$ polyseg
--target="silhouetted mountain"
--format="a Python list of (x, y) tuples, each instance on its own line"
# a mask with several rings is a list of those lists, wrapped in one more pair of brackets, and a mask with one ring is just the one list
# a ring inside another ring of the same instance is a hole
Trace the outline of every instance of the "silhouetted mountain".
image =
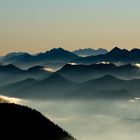
[(100, 48), (96, 50), (95, 50), (97, 54), (96, 55), (102, 54), (106, 54), (108, 51), (106, 49)]
[(51, 50), (44, 53), (40, 53), (36, 55), (31, 55), (27, 53), (22, 53), (17, 55), (16, 53), (8, 54), (8, 56), (2, 57), (4, 58), (0, 60), (0, 61), (5, 64), (13, 64), (21, 68), (28, 69), (26, 68), (32, 67), (38, 65), (45, 66), (54, 67), (54, 64), (56, 64), (56, 67), (62, 66), (66, 64), (68, 62), (72, 61), (74, 59), (78, 58), (78, 56), (74, 54), (69, 51), (65, 50), (61, 48), (53, 48), (55, 49), (51, 49)]
[(115, 62), (130, 63), (139, 63), (140, 61), (140, 49), (134, 49), (130, 51), (129, 51), (125, 49), (121, 49), (117, 47), (114, 48), (109, 52), (103, 55), (91, 56), (82, 58), (78, 58), (71, 62), (73, 62), (79, 64), (89, 64), (101, 62)]
[(7, 85), (11, 83), (23, 80), (30, 78), (31, 78), (35, 79), (40, 80), (46, 77), (50, 76), (51, 72), (44, 70), (43, 67), (38, 66), (31, 68), (30, 68), (26, 70), (19, 69), (19, 68), (11, 64), (7, 65), (0, 65), (0, 85)]
[[(125, 80), (119, 79), (111, 75), (106, 75), (106, 76), (96, 79), (91, 80), (78, 84), (78, 86), (73, 90), (72, 94), (79, 96), (77, 97), (92, 99), (124, 99), (128, 100), (129, 99), (133, 99), (133, 98), (138, 96), (140, 88), (140, 87), (138, 88), (139, 83), (140, 85), (140, 80), (135, 80), (138, 82), (131, 82), (134, 80), (127, 81), (129, 80)], [(134, 91), (133, 93), (134, 89), (136, 89), (135, 92)], [(138, 86), (135, 86), (136, 85)]]
[(125, 53), (123, 54), (128, 53), (129, 53), (129, 51), (124, 49), (123, 50), (117, 47), (113, 48), (109, 53), (108, 51), (108, 55), (115, 55), (113, 54), (118, 55)]
[(63, 77), (57, 74), (53, 74), (53, 75), (41, 81), (40, 83), (42, 84), (46, 83), (44, 84), (48, 83), (46, 84), (50, 83), (49, 84), (51, 83), (52, 84), (60, 84), (62, 85), (69, 84), (73, 83), (67, 80)]
[(137, 48), (133, 49), (130, 51), (131, 55), (136, 56), (140, 55), (140, 49), (135, 49)]
[(93, 55), (106, 54), (108, 51), (106, 49), (102, 49), (102, 48), (96, 50), (89, 48), (84, 48), (86, 49), (81, 49), (73, 51), (73, 53), (79, 56), (89, 56)]
[[(131, 58), (130, 53), (129, 51), (125, 49), (121, 49), (117, 47), (114, 48), (109, 52), (106, 54), (105, 59), (109, 60), (109, 62), (120, 62), (118, 61), (123, 62), (129, 62), (130, 58)], [(132, 59), (134, 59), (133, 57)]]
[(5, 64), (18, 64), (20, 62), (26, 61), (30, 61), (30, 59), (34, 58), (32, 57), (35, 57), (27, 53), (21, 53), (23, 52), (17, 53), (13, 53), (15, 52), (11, 53), (10, 53), (5, 56), (1, 59), (1, 62)]
[(78, 56), (74, 54), (69, 51), (65, 50), (62, 48), (53, 48), (55, 49), (51, 49), (51, 50), (44, 53), (41, 53), (36, 56), (36, 59), (39, 59), (40, 61), (40, 59), (44, 61), (44, 60), (49, 61), (57, 61), (55, 62), (59, 61), (57, 62), (61, 61), (64, 62), (68, 62), (78, 57)]
[(23, 80), (20, 75), (24, 74), (23, 73), (23, 70), (20, 69), (11, 64), (5, 66), (4, 65), (0, 65), (0, 85), (8, 84), (14, 82), (15, 81), (19, 81), (17, 80), (21, 78), (21, 80)]
[(110, 74), (115, 76), (118, 77), (125, 79), (132, 79), (136, 78), (140, 76), (140, 71), (139, 67), (138, 67), (134, 65), (130, 64), (119, 66), (117, 66), (111, 63), (107, 64), (104, 64), (100, 63), (101, 64), (82, 65), (72, 65), (68, 64), (66, 65), (61, 69), (56, 73), (58, 73), (64, 77), (72, 81), (77, 82), (87, 81), (88, 80), (98, 78), (107, 74)]
[[(128, 100), (133, 99), (140, 96), (139, 89), (140, 91), (140, 79), (132, 80), (125, 80), (119, 79), (111, 75), (107, 75), (100, 78), (91, 80), (81, 83), (73, 83), (67, 80), (61, 76), (57, 74), (55, 74), (39, 82), (36, 82), (28, 86), (24, 86), (23, 82), (17, 83), (14, 85), (9, 85), (4, 92), (2, 92), (2, 88), (1, 87), (1, 92), (5, 94), (5, 95), (23, 98), (27, 98), (54, 99), (77, 99), (75, 98), (82, 99), (124, 99)], [(18, 91), (15, 89), (15, 92), (12, 92), (18, 85)]]
[(24, 71), (25, 75), (27, 75), (27, 77), (39, 80), (41, 80), (48, 77), (52, 74), (52, 72), (45, 69), (45, 67), (41, 66), (36, 66), (32, 67)]
[(21, 56), (28, 53), (23, 52), (12, 52), (10, 53), (9, 53), (2, 58), (3, 61), (10, 59), (9, 60), (12, 58), (14, 59), (16, 57)]
[(69, 90), (71, 90), (75, 84), (67, 80), (61, 76), (57, 74), (55, 74), (39, 82), (37, 82), (34, 84), (28, 87), (24, 88), (23, 88), (17, 92), (11, 94), (10, 92), (5, 92), (6, 95), (14, 96), (18, 97), (33, 98), (42, 98), (40, 99), (47, 98), (57, 98), (57, 99), (61, 98), (65, 98), (69, 96)]
[(36, 83), (37, 83), (39, 82), (33, 79), (27, 79), (22, 81), (21, 81), (7, 85), (0, 88), (0, 91), (4, 92), (6, 96), (7, 93), (10, 97), (10, 94), (15, 93), (23, 89), (24, 88), (30, 87), (32, 85)]
[[(1, 59), (0, 60), (3, 64), (13, 64), (21, 68), (27, 68), (32, 67), (37, 65), (46, 66), (50, 68), (58, 69), (65, 65), (66, 63), (73, 62), (79, 64), (91, 64), (101, 62), (110, 62), (115, 63), (119, 62), (124, 63), (139, 63), (140, 61), (140, 49), (133, 49), (130, 51), (129, 51), (125, 49), (121, 49), (117, 47), (114, 47), (110, 52), (106, 52), (106, 50), (102, 49), (97, 50), (87, 49), (82, 49), (74, 51), (74, 53), (71, 52), (63, 49), (61, 48), (55, 48), (51, 50), (44, 53), (40, 53), (36, 55), (31, 55), (27, 53), (13, 53), (9, 54)], [(79, 57), (78, 55), (94, 53), (92, 52), (94, 51), (98, 54), (95, 56)]]
[(7, 64), (9, 65), (0, 65), (0, 72), (6, 73), (7, 72), (18, 73), (22, 71), (22, 70), (15, 66), (11, 64)]
[[(0, 104), (0, 120), (2, 120), (1, 123), (1, 137), (7, 139), (7, 138), (14, 139), (19, 139), (19, 137), (23, 137), (21, 138), (25, 139), (29, 138), (33, 139), (37, 139), (56, 140), (73, 140), (75, 139), (71, 136), (65, 131), (45, 117), (40, 113), (35, 110), (33, 110), (30, 108), (14, 104)], [(7, 134), (9, 135), (4, 135)], [(14, 135), (11, 135), (12, 134)]]
[(81, 84), (86, 87), (90, 87), (86, 89), (88, 89), (93, 88), (95, 92), (96, 88), (98, 90), (101, 89), (99, 90), (108, 89), (108, 90), (115, 89), (115, 88), (118, 89), (116, 87), (120, 87), (119, 88), (123, 87), (123, 85), (124, 85), (126, 81), (124, 80), (119, 79), (111, 75), (106, 75), (100, 78), (95, 79), (87, 81)]

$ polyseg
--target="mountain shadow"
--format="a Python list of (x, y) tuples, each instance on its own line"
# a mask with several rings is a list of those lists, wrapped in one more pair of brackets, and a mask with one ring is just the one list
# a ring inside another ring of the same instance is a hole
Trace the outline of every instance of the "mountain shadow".
[[(5, 136), (4, 137), (5, 139), (10, 137), (10, 139), (20, 139), (20, 137), (22, 138), (29, 139), (27, 138), (42, 140), (40, 139), (51, 140), (73, 140), (75, 139), (71, 136), (65, 131), (45, 117), (40, 113), (37, 111), (27, 107), (14, 104), (2, 103), (0, 105), (0, 109), (1, 131), (1, 137)], [(9, 135), (4, 135), (7, 134)]]

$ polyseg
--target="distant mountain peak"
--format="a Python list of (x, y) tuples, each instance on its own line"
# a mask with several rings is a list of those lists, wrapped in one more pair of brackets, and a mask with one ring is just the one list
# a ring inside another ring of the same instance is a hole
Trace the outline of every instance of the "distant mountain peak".
[(78, 56), (69, 51), (66, 50), (62, 48), (54, 48), (50, 50), (45, 52), (46, 53), (41, 53), (37, 55), (37, 59), (42, 60), (40, 59), (48, 61), (50, 60), (53, 61), (59, 61), (66, 62), (64, 61), (68, 62), (74, 59), (78, 58)]
[(129, 51), (125, 49), (121, 49), (117, 47), (114, 47), (111, 51), (106, 54), (110, 56), (111, 54), (111, 56), (122, 55), (123, 53), (124, 57), (127, 55), (129, 55)]
[(4, 58), (5, 59), (12, 58), (12, 57), (25, 56), (29, 56), (31, 55), (26, 52), (10, 52), (12, 53), (8, 53)]
[(17, 72), (21, 72), (23, 70), (19, 68), (12, 64), (7, 64), (9, 65), (0, 65), (0, 71), (15, 72), (13, 73)]
[(75, 54), (81, 56), (88, 56), (95, 55), (106, 54), (108, 51), (105, 49), (101, 48), (94, 50), (96, 49), (88, 48), (81, 48), (72, 52)]
[(136, 48), (134, 48), (130, 51), (140, 51), (140, 49)]
[(103, 50), (107, 51), (107, 50), (103, 48), (99, 48), (96, 50)]
[(40, 82), (43, 83), (48, 83), (51, 84), (49, 83), (56, 84), (61, 84), (62, 83), (63, 84), (72, 83), (72, 82), (66, 79), (62, 76), (58, 74), (55, 74), (51, 75), (51, 76), (47, 78)]
[(7, 56), (13, 56), (17, 55), (28, 54), (25, 52), (11, 52), (6, 55)]
[(130, 53), (133, 54), (139, 55), (140, 53), (140, 49), (135, 48), (131, 50)]
[(70, 52), (60, 47), (58, 48), (54, 48), (46, 52), (47, 53), (57, 53), (68, 52)]
[(59, 48), (54, 48), (49, 51), (67, 51), (61, 47), (57, 47)]
[(115, 47), (109, 52), (112, 53), (117, 53), (122, 51), (122, 49), (120, 49), (120, 48), (116, 46), (117, 47)]

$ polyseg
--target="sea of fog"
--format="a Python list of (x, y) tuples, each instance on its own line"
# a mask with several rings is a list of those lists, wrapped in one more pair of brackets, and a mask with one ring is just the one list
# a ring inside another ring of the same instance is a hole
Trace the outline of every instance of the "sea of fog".
[(139, 99), (132, 100), (128, 101), (113, 101), (105, 100), (107, 101), (99, 100), (64, 100), (24, 100), (13, 98), (4, 97), (7, 99), (16, 103), (17, 103), (31, 107), (39, 111), (51, 120), (59, 125), (79, 140), (135, 140), (139, 139), (140, 135), (140, 103)]

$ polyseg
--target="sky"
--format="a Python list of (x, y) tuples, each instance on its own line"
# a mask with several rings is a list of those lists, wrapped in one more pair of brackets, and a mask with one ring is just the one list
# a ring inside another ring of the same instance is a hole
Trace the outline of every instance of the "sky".
[(116, 46), (123, 48), (129, 49), (136, 48), (140, 48), (140, 11), (140, 0), (0, 0), (0, 55), (10, 52), (17, 51), (27, 51), (33, 53), (42, 52), (55, 47), (63, 47), (64, 49), (73, 50), (81, 48), (105, 48), (109, 50)]

